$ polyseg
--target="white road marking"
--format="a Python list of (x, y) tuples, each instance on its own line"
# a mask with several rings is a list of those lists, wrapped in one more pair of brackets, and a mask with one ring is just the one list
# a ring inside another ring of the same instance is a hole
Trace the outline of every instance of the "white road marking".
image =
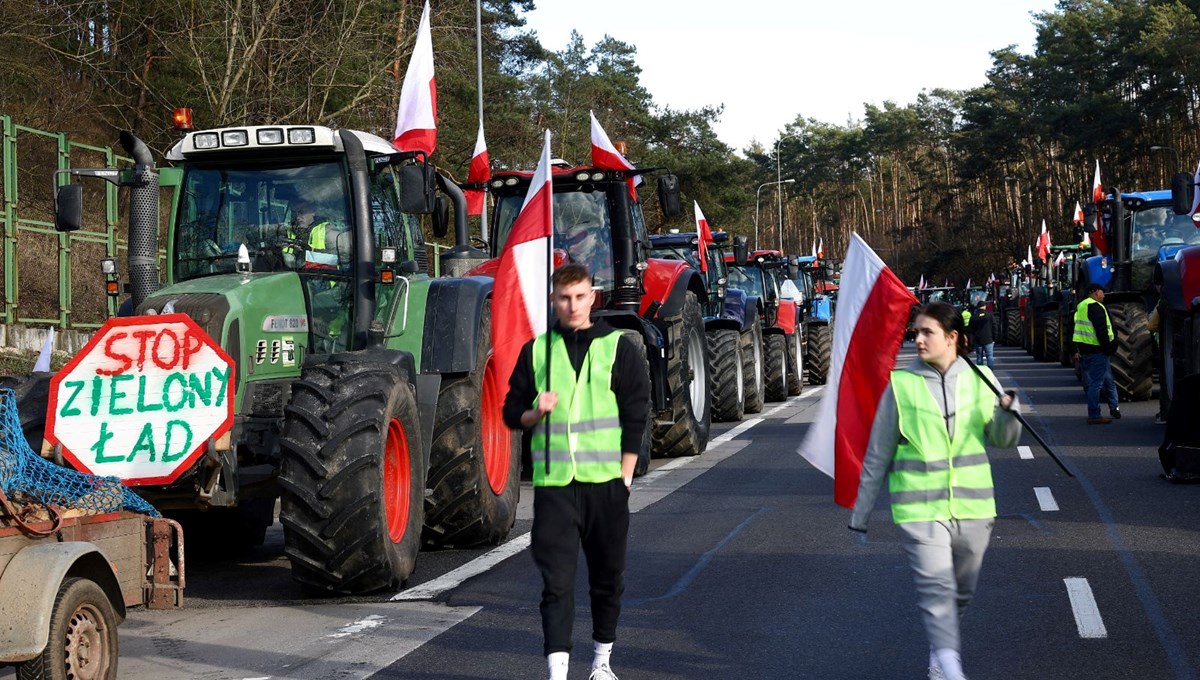
[(1079, 634), (1083, 638), (1107, 638), (1107, 632), (1091, 589), (1086, 578), (1070, 577), (1064, 579)]
[(347, 625), (342, 628), (337, 632), (324, 636), (327, 638), (342, 638), (369, 630), (383, 625), (387, 621), (383, 616), (375, 615), (371, 615)]
[(1038, 500), (1041, 510), (1045, 512), (1058, 511), (1059, 507), (1049, 487), (1035, 487), (1034, 491)]
[(1021, 459), (1029, 460), (1034, 458), (1032, 450), (1030, 446), (1022, 445), (1017, 447), (1018, 453)]
[(526, 549), (530, 544), (530, 536), (528, 532), (518, 536), (477, 558), (435, 579), (398, 593), (392, 597), (392, 601), (423, 600), (430, 599), (457, 586), (467, 579), (486, 572), (500, 562)]
[[(743, 422), (726, 432), (709, 441), (709, 446), (719, 445), (732, 440), (744, 432), (762, 422), (769, 413), (761, 417), (757, 417)], [(680, 458), (663, 465), (659, 469), (666, 469), (670, 466), (679, 466), (675, 464), (688, 460), (684, 458)]]

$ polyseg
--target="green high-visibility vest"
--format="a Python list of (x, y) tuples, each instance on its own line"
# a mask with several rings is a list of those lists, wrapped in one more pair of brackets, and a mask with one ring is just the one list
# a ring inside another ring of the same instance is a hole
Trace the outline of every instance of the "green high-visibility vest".
[(1093, 304), (1098, 304), (1104, 311), (1107, 336), (1110, 340), (1114, 338), (1112, 331), (1111, 320), (1104, 305), (1090, 296), (1085, 298), (1078, 305), (1074, 317), (1074, 329), (1072, 340), (1077, 344), (1101, 346), (1095, 329), (1088, 315), (1088, 307)]
[[(946, 421), (923, 377), (908, 371), (898, 370), (891, 373), (891, 383), (899, 417), (900, 440), (889, 474), (889, 487), (893, 517), (895, 523), (993, 518), (996, 514), (992, 476), (985, 448), (984, 431), (994, 412), (994, 398), (988, 387), (973, 375), (960, 374), (955, 385), (955, 426), (952, 440), (948, 435)], [(991, 381), (993, 375), (985, 367), (980, 367)]]
[[(313, 226), (308, 235), (307, 243), (310, 250), (324, 250), (325, 248), (327, 226), (330, 222), (322, 222)], [(289, 229), (287, 238), (297, 240), (297, 234)], [(286, 253), (292, 253), (295, 249), (291, 246), (286, 246), (281, 250)]]
[(961, 314), (963, 321), (964, 327), (968, 326), (972, 316), (971, 311), (964, 309)]
[[(562, 335), (554, 332), (536, 337), (533, 347), (534, 384), (540, 388), (547, 386), (546, 343), (550, 335), (551, 364), (549, 390), (558, 394), (558, 405), (534, 430), (531, 440), (534, 486), (564, 487), (573, 480), (588, 483), (601, 483), (621, 478), (621, 430), (617, 399), (611, 388), (613, 370), (620, 333), (615, 331), (592, 340), (578, 376), (573, 366)], [(547, 432), (549, 437), (549, 472), (546, 464)]]

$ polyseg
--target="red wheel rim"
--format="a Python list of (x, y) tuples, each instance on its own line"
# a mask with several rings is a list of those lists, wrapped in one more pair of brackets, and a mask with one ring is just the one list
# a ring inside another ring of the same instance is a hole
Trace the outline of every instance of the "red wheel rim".
[(389, 536), (393, 543), (399, 543), (406, 533), (409, 515), (411, 480), (410, 453), (404, 428), (398, 419), (392, 418), (389, 422), (384, 454), (384, 497), (387, 525)]
[(510, 431), (503, 421), (501, 411), (502, 406), (501, 383), (490, 354), (484, 369), (482, 389), (481, 410), (481, 436), (483, 448), (484, 464), (489, 484), (494, 494), (501, 495), (507, 486), (512, 452)]

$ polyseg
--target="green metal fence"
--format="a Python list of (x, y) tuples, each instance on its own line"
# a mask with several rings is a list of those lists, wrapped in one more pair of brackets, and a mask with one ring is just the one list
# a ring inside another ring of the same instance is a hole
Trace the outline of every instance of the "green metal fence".
[(35, 129), (14, 123), (9, 115), (0, 115), (0, 161), (3, 171), (3, 204), (0, 210), (0, 259), (3, 282), (3, 303), (0, 307), (0, 323), (38, 325), (80, 329), (97, 328), (114, 310), (115, 301), (105, 295), (99, 268), (99, 258), (118, 255), (125, 247), (120, 224), (121, 200), (117, 187), (105, 182), (85, 182), (85, 227), (71, 234), (58, 234), (53, 226), (53, 195), (57, 184), (54, 171), (73, 167), (115, 167), (132, 161), (115, 153), (111, 147), (100, 147), (72, 141), (64, 134)]

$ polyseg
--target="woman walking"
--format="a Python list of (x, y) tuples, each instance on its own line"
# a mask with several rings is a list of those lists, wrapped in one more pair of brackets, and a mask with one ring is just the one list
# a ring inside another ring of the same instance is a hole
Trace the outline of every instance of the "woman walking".
[[(993, 484), (985, 446), (1012, 447), (1018, 441), (1022, 427), (1011, 410), (1017, 409), (1015, 394), (1009, 390), (998, 402), (991, 389), (960, 355), (967, 353), (962, 317), (950, 304), (935, 302), (922, 307), (915, 320), (917, 360), (901, 370), (893, 371), (889, 386), (881, 397), (864, 461), (859, 490), (849, 525), (851, 530), (866, 533), (868, 519), (886, 478), (891, 496), (891, 513), (901, 532), (918, 594), (918, 603), (929, 644), (930, 679), (963, 680), (959, 623), (974, 593), (996, 514)], [(997, 384), (989, 369), (980, 367), (987, 380)]]

